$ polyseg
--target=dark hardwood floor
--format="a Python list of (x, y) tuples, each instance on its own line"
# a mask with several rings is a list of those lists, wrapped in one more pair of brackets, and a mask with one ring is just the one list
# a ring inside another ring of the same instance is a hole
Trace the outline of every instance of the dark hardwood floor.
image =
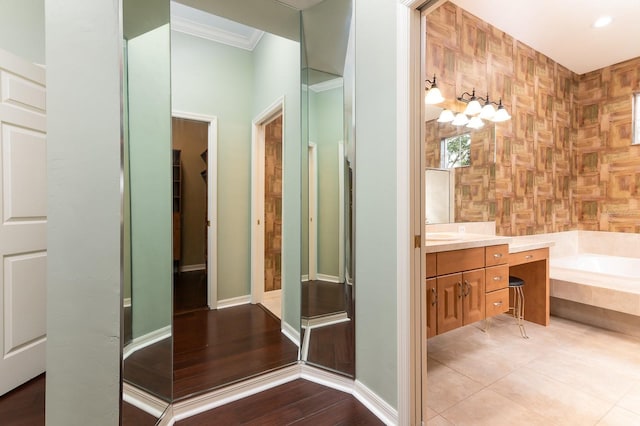
[(203, 413), (178, 422), (176, 426), (235, 425), (379, 425), (384, 424), (351, 395), (305, 380), (299, 379)]
[(350, 295), (349, 286), (345, 284), (332, 283), (324, 281), (315, 280), (302, 283), (301, 306), (301, 314), (302, 318), (310, 318), (348, 311), (350, 304)]
[(299, 348), (281, 333), (280, 321), (264, 308), (258, 305), (249, 304), (218, 310), (203, 310), (174, 315), (174, 401), (297, 362)]
[(207, 276), (204, 270), (184, 272), (174, 274), (174, 314), (178, 314), (195, 310), (207, 309)]

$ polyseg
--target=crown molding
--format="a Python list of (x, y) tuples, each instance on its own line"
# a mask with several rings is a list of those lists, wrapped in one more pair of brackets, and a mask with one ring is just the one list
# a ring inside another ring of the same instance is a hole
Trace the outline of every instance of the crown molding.
[(220, 29), (178, 16), (173, 15), (171, 19), (171, 30), (213, 41), (249, 51), (253, 51), (264, 34), (264, 31), (254, 30), (248, 38), (244, 36)]
[(310, 90), (317, 93), (343, 87), (343, 82), (342, 78), (333, 78), (335, 79), (325, 81), (323, 82), (314, 84), (308, 87)]

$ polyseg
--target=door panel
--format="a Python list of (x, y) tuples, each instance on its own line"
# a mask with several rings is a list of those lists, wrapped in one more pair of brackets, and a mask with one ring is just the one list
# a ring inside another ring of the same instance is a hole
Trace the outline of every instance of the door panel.
[(477, 269), (479, 270), (469, 271), (463, 273), (463, 287), (464, 291), (463, 304), (463, 309), (464, 325), (469, 324), (484, 319), (485, 305), (485, 269)]
[(462, 275), (461, 273), (442, 276), (437, 278), (437, 293), (438, 297), (437, 320), (437, 335), (462, 326), (463, 317), (462, 316), (462, 300), (461, 287)]
[(426, 333), (426, 337), (429, 338), (435, 336), (437, 331), (437, 295), (436, 278), (431, 278), (426, 280), (426, 326), (427, 330)]
[(3, 346), (0, 361), (0, 395), (5, 393), (43, 372), (45, 368), (46, 312), (46, 153), (45, 74), (44, 70), (7, 52), (0, 51), (0, 163), (2, 170), (0, 177), (0, 213), (2, 217), (0, 228), (0, 338)]

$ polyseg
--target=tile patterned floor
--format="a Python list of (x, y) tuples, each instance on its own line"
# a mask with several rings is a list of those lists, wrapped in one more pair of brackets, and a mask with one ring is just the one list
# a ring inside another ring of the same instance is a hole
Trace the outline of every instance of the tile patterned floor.
[(613, 425), (630, 426), (640, 425), (640, 339), (553, 317), (549, 328), (526, 322), (526, 329), (530, 339), (522, 339), (512, 317), (503, 315), (494, 319), (487, 334), (481, 330), (482, 322), (461, 328), (428, 340), (427, 391), (427, 426), (454, 425), (556, 425), (560, 426)]

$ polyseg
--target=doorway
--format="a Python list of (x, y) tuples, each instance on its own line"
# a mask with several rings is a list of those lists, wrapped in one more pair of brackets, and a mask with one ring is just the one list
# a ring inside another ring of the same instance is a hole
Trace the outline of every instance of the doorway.
[(216, 117), (174, 112), (172, 120), (172, 160), (173, 182), (172, 196), (173, 214), (174, 303), (174, 313), (179, 313), (202, 309), (215, 309), (217, 301), (216, 280), (216, 230), (213, 219), (216, 211)]
[(278, 318), (282, 318), (282, 236), (283, 218), (282, 214), (283, 174), (283, 152), (284, 138), (283, 131), (284, 115), (283, 100), (279, 99), (253, 121), (252, 182), (254, 221), (252, 244), (252, 303), (260, 303)]

